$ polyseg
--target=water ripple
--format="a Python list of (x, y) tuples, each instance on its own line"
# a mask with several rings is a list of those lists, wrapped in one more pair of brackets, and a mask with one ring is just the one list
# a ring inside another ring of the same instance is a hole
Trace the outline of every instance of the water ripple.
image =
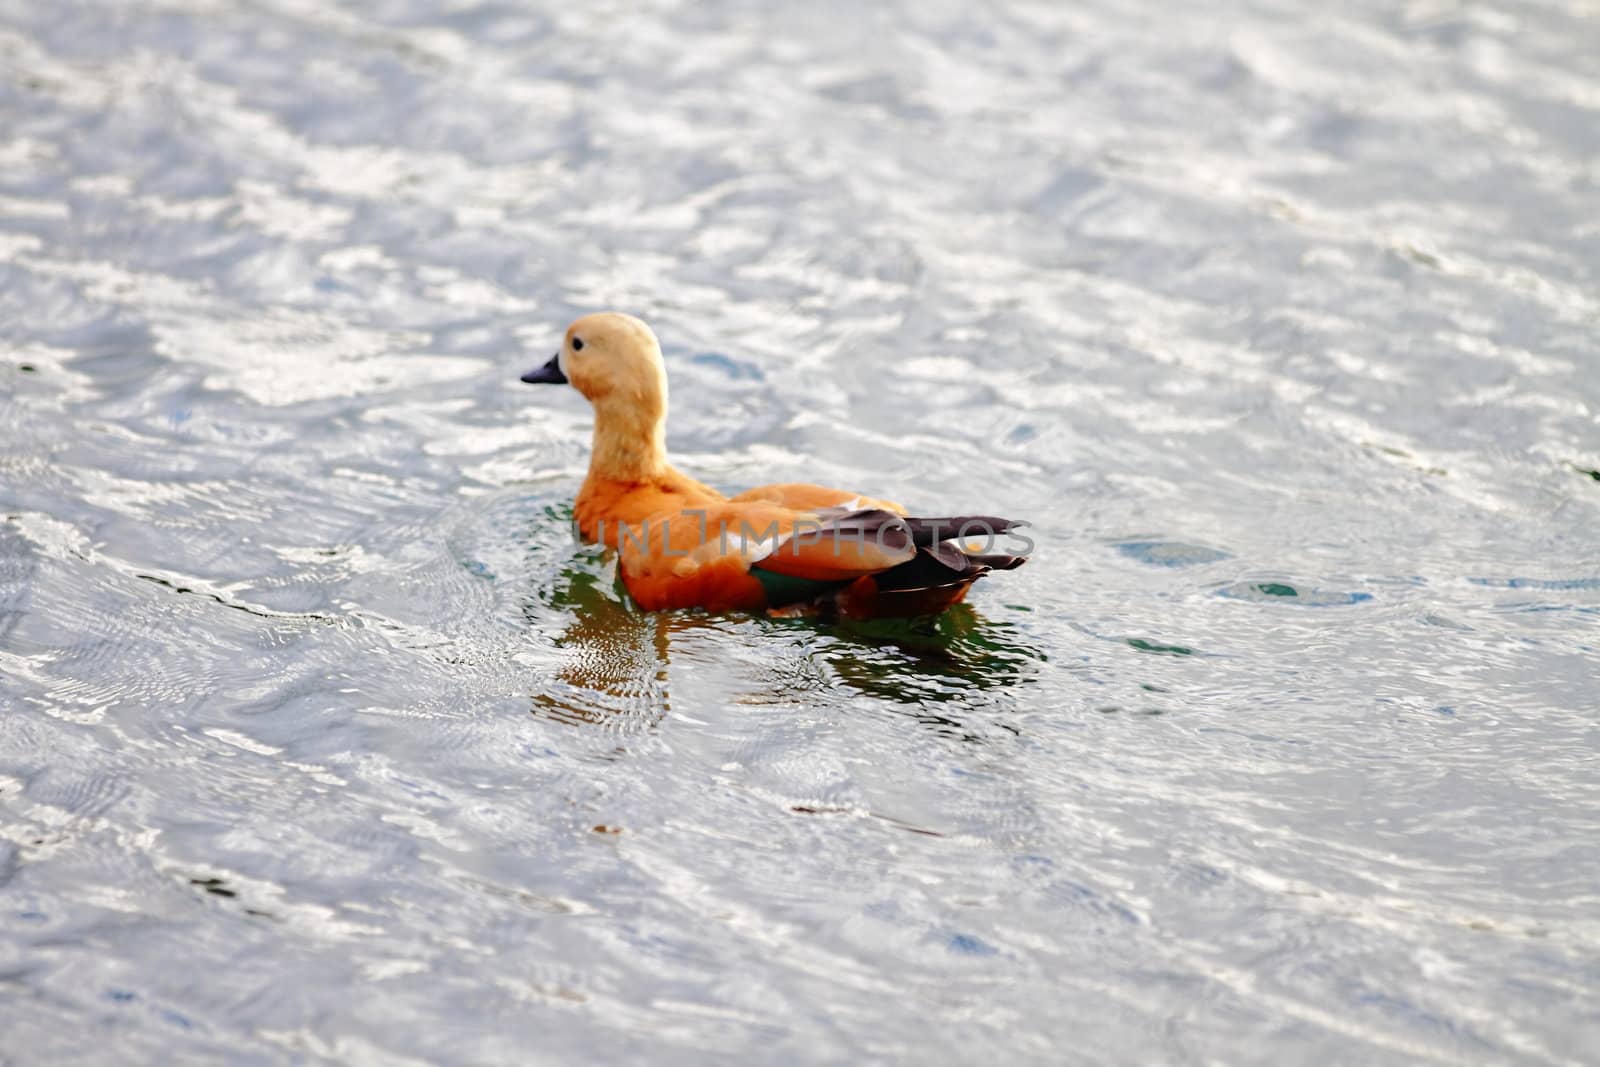
[[(537, 6), (163, 0), (114, 8), (0, 2), (0, 996), (6, 1044), (41, 1062), (105, 1058), (110, 1025), (119, 1059), (430, 1062), (613, 1061), (975, 1059), (1134, 1061), (1584, 1062), (1592, 1053), (1599, 828), (1592, 762), (1600, 514), (1593, 192), (1600, 102), (1591, 11), (1567, 0), (1517, 6), (1005, 4)], [(635, 611), (604, 555), (573, 542), (569, 506), (587, 458), (588, 412), (576, 397), (516, 385), (573, 314), (618, 305), (657, 325), (674, 379), (671, 448), (697, 474), (728, 487), (817, 478), (930, 508), (982, 506), (1031, 519), (1035, 559), (935, 625), (848, 626)]]

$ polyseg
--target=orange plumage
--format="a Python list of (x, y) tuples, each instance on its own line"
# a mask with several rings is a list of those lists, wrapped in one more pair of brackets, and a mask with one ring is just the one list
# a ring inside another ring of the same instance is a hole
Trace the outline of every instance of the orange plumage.
[(617, 312), (581, 317), (568, 328), (561, 351), (546, 364), (522, 377), (528, 383), (571, 383), (590, 401), (596, 414), (590, 469), (576, 500), (575, 515), (580, 535), (618, 550), (622, 579), (632, 597), (646, 610), (697, 607), (713, 610), (837, 610), (855, 618), (933, 614), (961, 600), (972, 583), (990, 570), (1019, 566), (1022, 556), (974, 553), (953, 543), (974, 529), (992, 538), (1019, 525), (987, 517), (921, 519), (907, 516), (899, 505), (821, 486), (793, 483), (761, 486), (730, 497), (673, 469), (666, 457), (667, 382), (659, 344), (644, 322)]

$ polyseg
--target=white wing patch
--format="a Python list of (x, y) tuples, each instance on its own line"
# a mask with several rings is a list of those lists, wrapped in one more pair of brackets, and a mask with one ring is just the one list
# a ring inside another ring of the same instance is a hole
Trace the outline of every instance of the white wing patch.
[(736, 533), (724, 532), (719, 547), (738, 554), (749, 563), (753, 564), (771, 555), (778, 545), (776, 539), (751, 539)]

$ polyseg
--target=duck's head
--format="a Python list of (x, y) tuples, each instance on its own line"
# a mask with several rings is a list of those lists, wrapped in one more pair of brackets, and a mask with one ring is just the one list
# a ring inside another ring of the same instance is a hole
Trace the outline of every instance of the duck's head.
[(664, 416), (667, 392), (666, 376), (659, 344), (652, 330), (638, 318), (617, 312), (603, 312), (580, 317), (567, 328), (561, 349), (546, 364), (521, 376), (521, 381), (532, 384), (571, 384), (596, 407), (622, 406)]

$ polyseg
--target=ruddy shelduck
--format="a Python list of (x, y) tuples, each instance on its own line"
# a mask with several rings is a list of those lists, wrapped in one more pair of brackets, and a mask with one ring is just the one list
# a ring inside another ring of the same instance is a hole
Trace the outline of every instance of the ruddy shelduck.
[(618, 550), (621, 577), (631, 597), (644, 609), (768, 610), (777, 613), (836, 612), (858, 618), (935, 614), (963, 599), (973, 582), (991, 570), (1017, 567), (1024, 556), (991, 551), (995, 538), (1026, 525), (985, 515), (930, 519), (907, 516), (900, 505), (818, 485), (787, 483), (761, 486), (730, 497), (678, 471), (668, 462), (665, 439), (669, 389), (658, 339), (644, 322), (628, 314), (609, 312), (582, 316), (568, 327), (560, 351), (544, 365), (522, 376), (523, 383), (571, 384), (591, 403), (595, 416), (591, 461), (573, 510), (579, 535)]

